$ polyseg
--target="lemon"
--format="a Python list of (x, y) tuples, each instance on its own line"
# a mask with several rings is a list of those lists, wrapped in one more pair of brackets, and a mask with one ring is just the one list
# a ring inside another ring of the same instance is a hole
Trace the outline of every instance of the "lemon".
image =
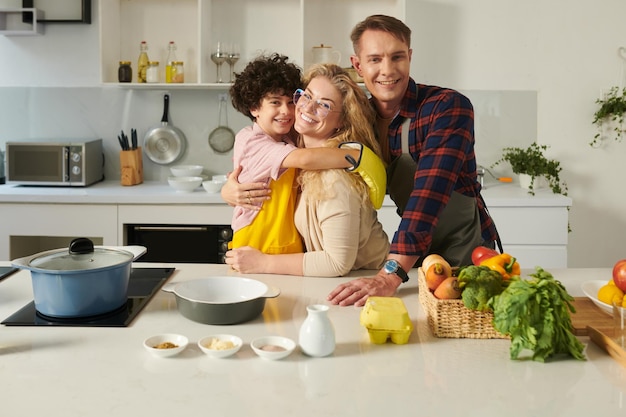
[(607, 304), (612, 305), (613, 301), (619, 302), (623, 304), (624, 302), (624, 293), (616, 285), (606, 284), (599, 289), (597, 296), (599, 300)]

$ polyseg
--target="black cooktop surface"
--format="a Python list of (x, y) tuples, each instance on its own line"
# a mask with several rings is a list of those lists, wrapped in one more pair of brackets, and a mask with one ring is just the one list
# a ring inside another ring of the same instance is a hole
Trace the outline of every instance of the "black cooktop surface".
[(6, 267), (2, 266), (4, 267), (0, 267), (0, 281), (6, 278), (19, 270), (18, 268), (10, 267)]
[(127, 327), (173, 273), (176, 268), (133, 268), (129, 281), (128, 298), (126, 304), (111, 312), (95, 316), (75, 318), (55, 318), (43, 315), (35, 310), (34, 300), (0, 323), (9, 326), (66, 326), (89, 327)]

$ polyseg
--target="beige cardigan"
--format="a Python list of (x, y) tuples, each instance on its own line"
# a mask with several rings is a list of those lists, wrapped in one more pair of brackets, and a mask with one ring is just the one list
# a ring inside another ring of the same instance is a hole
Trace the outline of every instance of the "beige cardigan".
[(305, 276), (343, 276), (352, 270), (363, 269), (380, 269), (388, 255), (390, 244), (387, 236), (377, 218), (377, 213), (371, 204), (364, 204), (360, 196), (350, 185), (348, 175), (352, 175), (341, 169), (322, 171), (326, 185), (334, 190), (334, 196), (324, 201), (317, 201), (307, 204), (307, 193), (306, 188), (299, 199), (295, 214), (295, 224), (305, 244), (306, 250), (303, 261), (303, 271)]

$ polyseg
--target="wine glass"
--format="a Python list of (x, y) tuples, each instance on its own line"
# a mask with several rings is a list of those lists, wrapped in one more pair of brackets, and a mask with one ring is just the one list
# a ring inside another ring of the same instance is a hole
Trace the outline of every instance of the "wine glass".
[(230, 69), (230, 82), (233, 83), (234, 81), (234, 67), (235, 63), (239, 60), (240, 57), (239, 46), (237, 43), (233, 43), (230, 51), (226, 60), (228, 62)]
[(217, 68), (217, 83), (223, 83), (221, 76), (221, 67), (228, 57), (228, 52), (226, 52), (225, 47), (223, 43), (218, 41), (214, 46), (214, 48), (211, 54), (211, 60), (216, 64)]

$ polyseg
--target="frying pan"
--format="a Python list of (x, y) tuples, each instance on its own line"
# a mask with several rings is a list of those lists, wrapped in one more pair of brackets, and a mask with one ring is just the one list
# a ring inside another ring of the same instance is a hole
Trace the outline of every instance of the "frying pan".
[(220, 97), (219, 104), (218, 127), (211, 132), (209, 136), (209, 146), (215, 151), (219, 153), (224, 153), (229, 151), (233, 148), (235, 139), (235, 134), (233, 130), (228, 127), (228, 123), (227, 108), (225, 111), (225, 118), (226, 122), (223, 126), (221, 123), (222, 106), (226, 99), (225, 97)]
[(144, 138), (144, 150), (149, 159), (158, 164), (165, 165), (169, 164), (177, 160), (184, 153), (186, 146), (186, 140), (182, 131), (168, 123), (169, 103), (169, 94), (164, 94), (164, 110), (160, 126), (154, 127), (147, 132)]

